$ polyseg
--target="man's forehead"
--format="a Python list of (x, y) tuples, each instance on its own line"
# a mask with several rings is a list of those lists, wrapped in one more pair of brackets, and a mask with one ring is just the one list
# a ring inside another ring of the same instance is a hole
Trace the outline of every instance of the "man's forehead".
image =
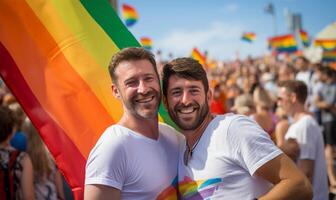
[(189, 78), (179, 76), (175, 75), (172, 75), (169, 79), (169, 88), (177, 87), (182, 86), (193, 87), (197, 86), (201, 86), (203, 85), (201, 80), (197, 80)]
[(131, 73), (136, 73), (134, 74), (140, 73), (155, 74), (154, 66), (148, 61), (146, 60), (137, 60), (135, 61), (124, 61), (120, 63), (116, 69), (116, 73), (121, 77), (129, 75)]

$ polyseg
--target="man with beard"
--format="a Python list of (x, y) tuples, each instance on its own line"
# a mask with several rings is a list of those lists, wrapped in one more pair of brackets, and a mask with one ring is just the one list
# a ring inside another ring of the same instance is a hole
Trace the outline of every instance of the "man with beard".
[(245, 199), (249, 200), (256, 199), (312, 199), (311, 185), (306, 177), (298, 170), (293, 162), (275, 146), (266, 132), (252, 120), (246, 116), (230, 114), (214, 116), (209, 111), (209, 104), (212, 95), (209, 89), (206, 72), (198, 62), (190, 58), (178, 58), (165, 65), (162, 77), (164, 101), (170, 115), (187, 139), (180, 148), (179, 171), (178, 169), (179, 192), (181, 199)]
[(141, 48), (126, 48), (114, 55), (110, 64), (109, 69), (110, 75), (112, 79), (112, 94), (123, 103), (124, 114), (118, 123), (107, 128), (91, 151), (87, 163), (86, 168), (85, 191), (84, 195), (85, 199), (126, 199), (141, 199), (145, 200), (154, 199), (161, 199), (176, 196), (176, 190), (173, 184), (177, 176), (177, 167), (179, 138), (175, 131), (166, 125), (158, 124), (158, 110), (161, 98), (161, 94), (159, 78), (154, 57), (151, 53)]

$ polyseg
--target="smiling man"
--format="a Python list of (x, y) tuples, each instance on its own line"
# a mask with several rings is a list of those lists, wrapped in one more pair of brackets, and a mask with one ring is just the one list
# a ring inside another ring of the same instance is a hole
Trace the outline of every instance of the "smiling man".
[(151, 53), (141, 48), (127, 48), (115, 54), (112, 60), (109, 69), (112, 80), (112, 94), (123, 103), (124, 114), (118, 123), (109, 127), (102, 135), (91, 152), (88, 159), (86, 169), (85, 190), (84, 199), (111, 199), (115, 200), (119, 199), (123, 199), (127, 200), (132, 199), (144, 200), (155, 199), (176, 198), (176, 190), (173, 184), (177, 174), (178, 146), (179, 141), (178, 134), (171, 128), (166, 125), (158, 124), (158, 110), (161, 99), (161, 94), (159, 78), (154, 57)]
[(191, 58), (178, 58), (165, 65), (163, 69), (163, 87), (164, 101), (170, 115), (186, 137), (186, 141), (181, 145), (178, 176), (181, 199), (238, 199), (242, 200), (263, 199), (311, 199), (312, 195), (311, 186), (308, 180), (292, 161), (275, 146), (266, 132), (252, 120), (245, 116), (232, 114), (213, 116), (209, 110), (211, 96), (206, 73), (200, 64)]

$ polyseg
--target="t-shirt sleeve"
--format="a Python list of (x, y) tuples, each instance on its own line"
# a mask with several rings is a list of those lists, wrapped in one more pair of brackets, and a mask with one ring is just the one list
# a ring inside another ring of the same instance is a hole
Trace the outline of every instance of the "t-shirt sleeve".
[(113, 133), (109, 132), (105, 132), (99, 140), (94, 148), (91, 152), (87, 161), (86, 167), (86, 171), (85, 184), (87, 185), (94, 184), (110, 186), (115, 188), (121, 190), (124, 184), (126, 175), (126, 152), (123, 145), (123, 139), (121, 138), (112, 137)]
[(288, 138), (292, 138), (296, 139), (299, 144), (300, 148), (300, 152), (299, 159), (305, 159), (314, 160), (315, 158), (316, 149), (316, 145), (315, 143), (317, 139), (314, 136), (314, 134), (322, 134), (318, 132), (316, 132), (316, 128), (312, 127), (309, 126), (309, 122), (305, 121), (307, 123), (302, 123), (302, 126), (296, 130), (295, 134), (291, 134)]
[(228, 138), (231, 151), (232, 154), (240, 166), (244, 168), (252, 175), (256, 172), (255, 171), (269, 161), (283, 153), (278, 147), (277, 148), (266, 132), (254, 121), (247, 117), (243, 116), (239, 116), (230, 123), (228, 130)]

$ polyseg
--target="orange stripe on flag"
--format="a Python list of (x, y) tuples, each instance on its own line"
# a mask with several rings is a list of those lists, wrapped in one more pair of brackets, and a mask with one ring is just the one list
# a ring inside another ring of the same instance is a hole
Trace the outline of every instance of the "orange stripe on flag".
[[(107, 112), (87, 85), (72, 68), (57, 45), (53, 39), (44, 27), (36, 17), (28, 5), (25, 2), (21, 1), (8, 9), (3, 9), (0, 14), (0, 22), (7, 30), (0, 33), (6, 47), (16, 62), (18, 67), (27, 83), (45, 111), (52, 114), (57, 119), (56, 123), (64, 130), (68, 137), (72, 140), (85, 158), (87, 157), (89, 152), (94, 144), (92, 142), (97, 140), (98, 136), (91, 133), (97, 133), (101, 134), (106, 127), (113, 122), (111, 117)], [(21, 24), (24, 20), (30, 21), (29, 28)], [(22, 19), (7, 17), (9, 16), (18, 16)], [(29, 46), (29, 51), (26, 50)], [(10, 13), (15, 12), (15, 14)]]

